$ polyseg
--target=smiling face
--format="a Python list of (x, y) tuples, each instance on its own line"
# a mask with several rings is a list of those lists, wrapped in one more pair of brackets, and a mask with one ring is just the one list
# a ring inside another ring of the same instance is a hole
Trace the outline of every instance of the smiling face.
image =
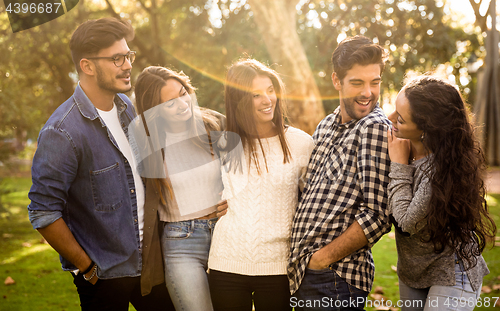
[[(100, 89), (114, 94), (126, 92), (131, 89), (130, 77), (132, 65), (128, 59), (125, 60), (124, 64), (120, 67), (115, 66), (112, 59), (94, 59), (91, 61), (95, 64), (96, 70), (96, 81), (97, 85)], [(104, 49), (100, 50), (96, 57), (113, 57), (117, 55), (123, 55), (129, 53), (129, 49), (125, 39), (121, 39), (109, 47)]]
[(393, 123), (393, 132), (396, 137), (404, 139), (408, 139), (411, 141), (419, 141), (423, 131), (419, 129), (412, 119), (411, 114), (410, 103), (406, 97), (403, 89), (398, 95), (395, 104), (397, 109), (389, 116), (389, 120)]
[(162, 87), (161, 91), (162, 111), (162, 117), (166, 120), (168, 128), (173, 132), (181, 132), (187, 130), (188, 126), (187, 122), (192, 116), (192, 104), (190, 95), (179, 81), (173, 78), (166, 80), (166, 85)]
[(253, 106), (256, 124), (258, 128), (268, 127), (273, 125), (272, 121), (274, 116), (275, 106), (276, 108), (277, 96), (273, 84), (270, 78), (266, 76), (259, 75), (254, 78), (252, 84), (252, 94)]
[(333, 73), (332, 78), (334, 86), (339, 92), (340, 98), (340, 106), (342, 119), (342, 123), (348, 122), (354, 119), (359, 120), (372, 112), (376, 105), (380, 94), (381, 70), (380, 64), (372, 64), (364, 66), (356, 64), (346, 72), (345, 78), (341, 81), (335, 73)]

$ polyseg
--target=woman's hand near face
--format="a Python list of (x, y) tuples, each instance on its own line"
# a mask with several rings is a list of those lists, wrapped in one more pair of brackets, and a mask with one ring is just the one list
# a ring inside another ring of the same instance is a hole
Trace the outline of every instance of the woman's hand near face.
[(402, 139), (397, 137), (393, 135), (392, 128), (387, 131), (388, 142), (388, 146), (389, 156), (392, 162), (403, 164), (408, 164), (408, 160), (410, 155), (411, 148), (410, 147), (410, 141), (407, 139)]

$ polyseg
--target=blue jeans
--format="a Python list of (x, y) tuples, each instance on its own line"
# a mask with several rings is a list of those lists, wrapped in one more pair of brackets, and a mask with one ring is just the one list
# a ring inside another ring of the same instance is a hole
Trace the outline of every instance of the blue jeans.
[(165, 281), (172, 300), (177, 311), (187, 310), (190, 311), (209, 311), (213, 310), (210, 294), (207, 273), (207, 264), (212, 234), (217, 218), (207, 220), (193, 220), (165, 223), (162, 239), (162, 247), (164, 256), (165, 268)]
[(470, 282), (461, 262), (457, 261), (455, 265), (455, 270), (456, 284), (453, 286), (446, 286), (436, 285), (423, 289), (419, 289), (411, 288), (399, 280), (400, 296), (403, 305), (401, 311), (419, 311), (423, 310), (428, 311), (472, 311), (476, 305), (476, 302), (481, 292), (481, 284), (475, 292), (471, 286)]
[(306, 268), (305, 275), (299, 288), (290, 301), (292, 306), (296, 311), (323, 310), (335, 311), (342, 310), (363, 310), (368, 293), (349, 284), (334, 271), (329, 268), (321, 270), (314, 270)]

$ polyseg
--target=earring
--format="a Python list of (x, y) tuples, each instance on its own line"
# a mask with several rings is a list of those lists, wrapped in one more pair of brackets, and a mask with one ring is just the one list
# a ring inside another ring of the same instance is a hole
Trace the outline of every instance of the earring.
[(425, 136), (425, 132), (423, 132), (420, 137), (420, 139), (423, 143), (423, 139), (424, 141), (426, 134)]

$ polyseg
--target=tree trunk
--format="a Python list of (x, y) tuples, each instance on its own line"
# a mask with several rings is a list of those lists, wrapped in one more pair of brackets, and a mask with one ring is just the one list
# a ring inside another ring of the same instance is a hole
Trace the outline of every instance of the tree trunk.
[[(475, 17), (475, 25), (480, 27), (482, 32), (486, 32), (488, 30), (487, 25), (487, 15), (486, 13), (483, 17), (479, 12), (479, 10), (481, 6), (485, 0), (480, 0), (477, 4), (475, 0), (468, 0), (471, 5), (474, 11)], [(491, 5), (491, 1), (490, 1), (490, 7)]]
[(315, 81), (309, 64), (296, 29), (296, 8), (297, 0), (249, 0), (255, 19), (272, 60), (280, 65), (279, 71), (287, 87), (289, 117), (292, 124), (312, 135), (317, 125), (325, 115), (320, 93)]
[[(499, 60), (499, 50), (498, 46), (499, 36), (495, 26), (487, 32), (486, 45), (487, 54), (485, 59), (484, 70), (478, 77), (478, 91), (474, 109), (476, 116), (476, 122), (478, 123), (480, 130), (478, 134), (481, 145), (485, 153), (487, 163), (491, 166), (496, 166), (500, 165), (500, 89), (499, 68), (498, 64)], [(496, 6), (495, 1), (491, 1), (490, 8), (490, 15), (492, 19), (492, 25), (496, 25)]]

